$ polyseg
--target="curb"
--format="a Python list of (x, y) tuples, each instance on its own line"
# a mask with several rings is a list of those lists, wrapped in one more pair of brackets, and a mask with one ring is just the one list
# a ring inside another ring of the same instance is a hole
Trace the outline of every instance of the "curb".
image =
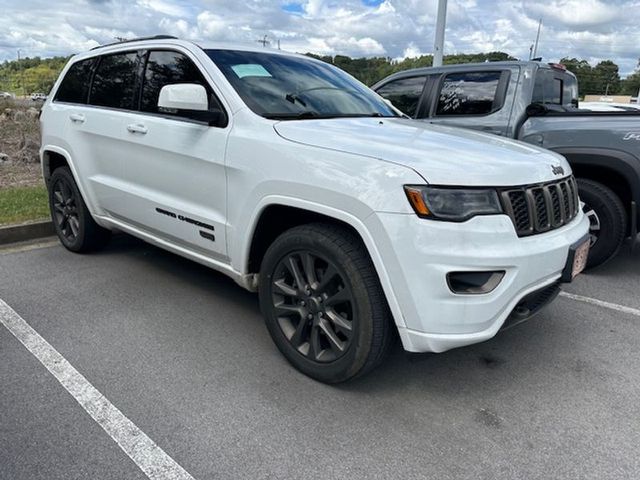
[(51, 220), (47, 220), (45, 221), (38, 221), (16, 225), (0, 226), (0, 245), (47, 237), (55, 234), (54, 226)]

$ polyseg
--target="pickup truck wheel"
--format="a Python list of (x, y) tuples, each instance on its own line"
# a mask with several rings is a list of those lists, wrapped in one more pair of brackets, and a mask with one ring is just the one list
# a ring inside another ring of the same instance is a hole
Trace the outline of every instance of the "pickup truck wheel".
[(55, 230), (63, 246), (72, 252), (86, 252), (99, 249), (106, 245), (112, 232), (99, 226), (93, 219), (81, 195), (69, 167), (59, 167), (53, 173), (49, 181), (49, 200), (51, 215)]
[(620, 199), (611, 189), (596, 181), (585, 179), (578, 179), (579, 193), (580, 198), (584, 203), (583, 211), (590, 221), (591, 248), (587, 264), (589, 268), (601, 265), (615, 256), (623, 243), (626, 232), (626, 212)]
[(362, 242), (348, 230), (328, 224), (310, 224), (290, 229), (277, 238), (267, 251), (261, 265), (259, 290), (261, 307), (269, 332), (278, 348), (294, 367), (314, 379), (328, 383), (345, 381), (368, 372), (381, 361), (389, 347), (392, 337), (390, 313), (374, 267)]

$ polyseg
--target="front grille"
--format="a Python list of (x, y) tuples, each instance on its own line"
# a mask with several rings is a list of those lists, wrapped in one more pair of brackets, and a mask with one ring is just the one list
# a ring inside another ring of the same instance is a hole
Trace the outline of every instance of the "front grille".
[(503, 190), (501, 192), (501, 197), (504, 209), (511, 219), (515, 227), (518, 236), (526, 236), (544, 232), (558, 228), (568, 223), (577, 215), (579, 207), (578, 190), (575, 178), (571, 176), (564, 179), (548, 183)]

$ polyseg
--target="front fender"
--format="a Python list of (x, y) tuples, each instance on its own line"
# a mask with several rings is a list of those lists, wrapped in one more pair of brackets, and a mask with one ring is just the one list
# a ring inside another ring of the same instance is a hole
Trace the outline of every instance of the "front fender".
[[(396, 325), (402, 328), (406, 326), (402, 312), (394, 288), (403, 288), (402, 284), (393, 286), (388, 271), (394, 264), (398, 265), (398, 261), (392, 249), (384, 248), (385, 243), (382, 238), (375, 238), (365, 222), (361, 220), (356, 216), (343, 210), (318, 203), (298, 198), (280, 195), (269, 195), (262, 198), (255, 208), (250, 217), (250, 228), (246, 230), (241, 246), (228, 245), (235, 251), (230, 251), (234, 269), (247, 274), (253, 236), (260, 217), (266, 208), (274, 205), (292, 207), (323, 215), (343, 222), (354, 228), (361, 238), (371, 258), (379, 278)], [(373, 217), (373, 211), (368, 217)], [(384, 261), (383, 256), (382, 249), (384, 249)]]

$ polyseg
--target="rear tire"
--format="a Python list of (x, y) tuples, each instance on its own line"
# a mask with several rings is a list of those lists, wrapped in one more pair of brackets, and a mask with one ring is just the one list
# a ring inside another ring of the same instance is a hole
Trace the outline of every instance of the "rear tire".
[(308, 376), (325, 383), (338, 383), (365, 374), (381, 362), (389, 348), (393, 337), (391, 315), (375, 269), (361, 240), (347, 229), (329, 224), (315, 223), (292, 228), (279, 236), (266, 252), (261, 265), (259, 292), (261, 307), (268, 330), (277, 347), (293, 366)]
[(92, 217), (82, 197), (71, 172), (68, 167), (58, 167), (51, 176), (48, 185), (50, 211), (55, 230), (63, 246), (69, 250), (78, 253), (99, 250), (107, 244), (111, 235), (110, 231), (98, 225)]
[(591, 268), (605, 263), (616, 255), (623, 243), (627, 229), (627, 214), (620, 198), (608, 187), (598, 182), (592, 180), (579, 178), (578, 182), (580, 199), (584, 202), (583, 212), (588, 216), (590, 223), (591, 247), (586, 267)]

